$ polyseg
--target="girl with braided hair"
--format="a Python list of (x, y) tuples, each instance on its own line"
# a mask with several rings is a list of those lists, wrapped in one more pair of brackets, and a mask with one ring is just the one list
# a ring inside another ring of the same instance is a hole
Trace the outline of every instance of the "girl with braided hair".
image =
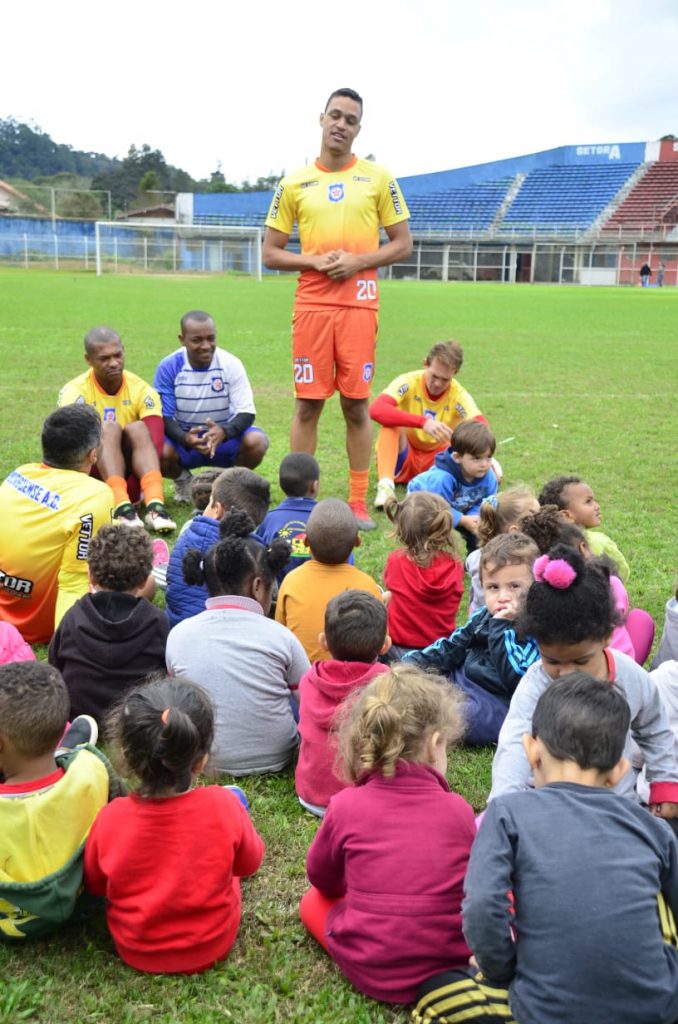
[(187, 584), (205, 584), (209, 595), (204, 612), (178, 623), (169, 634), (166, 652), (167, 668), (172, 675), (193, 678), (211, 695), (216, 712), (213, 764), (218, 770), (237, 776), (281, 771), (291, 762), (299, 740), (295, 717), (297, 684), (310, 665), (298, 639), (282, 624), (268, 618), (276, 576), (290, 557), (290, 546), (278, 538), (267, 548), (250, 535), (254, 527), (248, 514), (235, 510), (225, 515), (220, 524), (221, 540), (203, 556), (198, 550), (187, 551), (182, 564)]
[(445, 778), (448, 746), (458, 741), (463, 733), (463, 696), (442, 679), (401, 663), (376, 678), (342, 706), (339, 743), (346, 778), (354, 784), (332, 796), (322, 824), (308, 852), (307, 871), (311, 886), (300, 904), (301, 921), (357, 988), (372, 998), (394, 1003), (408, 1003), (415, 998), (418, 985), (441, 964), (466, 965), (470, 955), (460, 928), (463, 881), (475, 830), (474, 811), (461, 797), (451, 792)]

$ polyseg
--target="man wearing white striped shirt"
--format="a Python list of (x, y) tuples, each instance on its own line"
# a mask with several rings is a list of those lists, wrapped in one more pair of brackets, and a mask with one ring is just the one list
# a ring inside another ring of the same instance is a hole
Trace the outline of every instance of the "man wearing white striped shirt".
[(180, 348), (161, 361), (156, 371), (154, 385), (161, 398), (165, 432), (162, 466), (163, 475), (175, 480), (175, 497), (177, 501), (190, 501), (191, 469), (207, 465), (226, 468), (235, 464), (254, 469), (262, 460), (269, 444), (266, 434), (254, 424), (256, 412), (251, 387), (242, 362), (234, 355), (218, 347), (214, 321), (208, 313), (195, 310), (185, 313), (181, 320)]

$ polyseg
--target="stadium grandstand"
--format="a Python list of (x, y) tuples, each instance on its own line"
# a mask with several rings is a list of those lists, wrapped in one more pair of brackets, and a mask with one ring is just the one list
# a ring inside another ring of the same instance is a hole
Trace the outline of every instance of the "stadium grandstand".
[[(660, 266), (663, 286), (678, 285), (678, 141), (670, 137), (660, 141), (569, 146), (482, 164), (400, 178), (400, 183), (410, 209), (414, 249), (409, 261), (386, 268), (383, 273), (391, 278), (589, 284), (638, 284), (640, 267), (647, 262), (653, 271), (651, 283), (659, 283)], [(100, 224), (34, 217), (0, 216), (0, 261), (21, 262), (27, 268), (35, 262), (109, 270), (193, 271), (262, 273), (257, 254), (272, 192), (177, 194), (174, 220)]]
[[(388, 276), (454, 280), (480, 280), (600, 284), (637, 284), (640, 266), (647, 261), (655, 271), (664, 263), (664, 285), (677, 283), (678, 223), (678, 141), (568, 146), (495, 162), (399, 179), (410, 209), (415, 248), (409, 262), (386, 269)], [(263, 227), (271, 196), (270, 192), (241, 194), (179, 195), (177, 206), (177, 220), (194, 224)]]

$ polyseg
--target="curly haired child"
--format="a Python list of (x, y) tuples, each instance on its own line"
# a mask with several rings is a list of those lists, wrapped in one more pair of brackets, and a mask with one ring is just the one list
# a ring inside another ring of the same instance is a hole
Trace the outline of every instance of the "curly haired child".
[(109, 708), (125, 690), (152, 672), (163, 671), (165, 667), (165, 647), (169, 630), (166, 613), (140, 595), (151, 570), (153, 554), (153, 544), (145, 531), (110, 525), (101, 528), (90, 542), (88, 560), (91, 592), (80, 598), (65, 614), (49, 645), (49, 660), (62, 674), (69, 692), (72, 716), (89, 714), (101, 725)]
[(392, 499), (385, 505), (385, 511), (395, 528), (395, 534), (403, 547), (388, 554), (384, 572), (384, 585), (391, 595), (388, 607), (388, 631), (394, 645), (389, 652), (389, 660), (397, 660), (410, 650), (424, 648), (440, 637), (453, 632), (456, 626), (456, 615), (463, 593), (463, 567), (457, 553), (457, 547), (450, 508), (441, 496), (422, 491), (409, 494), (400, 502)]
[(556, 505), (547, 505), (521, 520), (520, 529), (534, 540), (543, 555), (558, 543), (563, 543), (574, 548), (587, 560), (594, 560), (608, 576), (619, 621), (612, 634), (609, 646), (626, 654), (642, 665), (650, 652), (655, 632), (654, 622), (649, 614), (642, 609), (629, 609), (629, 598), (623, 583), (617, 575), (615, 564), (605, 556), (596, 559), (590, 548), (585, 531), (574, 523), (563, 519)]
[(356, 701), (347, 705), (340, 733), (340, 747), (347, 776), (354, 784), (333, 796), (322, 824), (307, 854), (307, 872), (312, 887), (303, 897), (300, 908), (302, 922), (357, 989), (376, 999), (397, 1003), (413, 1001), (419, 984), (440, 966), (467, 964), (469, 952), (461, 932), (461, 904), (464, 875), (475, 832), (474, 812), (462, 798), (451, 792), (445, 778), (447, 746), (458, 740), (463, 731), (462, 697), (443, 681), (410, 666), (398, 665), (359, 691)]
[[(674, 739), (656, 686), (648, 674), (628, 656), (609, 648), (609, 641), (618, 619), (608, 578), (598, 565), (587, 561), (573, 548), (560, 543), (534, 563), (534, 581), (530, 587), (516, 624), (536, 639), (541, 659), (533, 664), (517, 687), (499, 737), (497, 752), (493, 763), (491, 799), (499, 794), (529, 787), (531, 771), (522, 744), (523, 735), (531, 731), (532, 716), (537, 701), (553, 680), (574, 671), (585, 671), (597, 679), (615, 686), (625, 697), (631, 710), (631, 723), (623, 755), (631, 761), (631, 739), (635, 740), (643, 755), (650, 792), (649, 796), (652, 813), (667, 818), (678, 818), (678, 770), (673, 750)], [(629, 770), (615, 788), (621, 795), (636, 798), (634, 773)]]
[(627, 561), (614, 541), (599, 529), (601, 518), (599, 505), (590, 486), (578, 476), (560, 476), (546, 483), (539, 496), (540, 505), (556, 505), (560, 511), (563, 518), (583, 528), (591, 551), (596, 556), (606, 556), (614, 563), (618, 577), (626, 584), (630, 575), (630, 569)]

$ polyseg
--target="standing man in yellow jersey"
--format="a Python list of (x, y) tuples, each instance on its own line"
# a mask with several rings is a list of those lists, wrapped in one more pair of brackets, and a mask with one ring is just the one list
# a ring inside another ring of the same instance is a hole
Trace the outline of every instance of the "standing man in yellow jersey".
[(0, 486), (0, 618), (14, 625), (29, 643), (48, 642), (66, 610), (88, 591), (89, 582), (87, 558), (90, 538), (103, 526), (111, 521), (112, 495), (106, 484), (88, 475), (100, 456), (101, 421), (96, 411), (86, 405), (74, 405), (54, 411), (44, 423), (42, 433), (42, 463), (31, 463), (17, 467)]
[[(408, 257), (412, 249), (407, 208), (396, 181), (385, 168), (352, 155), (352, 145), (361, 128), (362, 99), (353, 89), (339, 89), (332, 93), (320, 118), (322, 131), (320, 155), (314, 164), (282, 179), (277, 188), (267, 217), (263, 251), (264, 264), (271, 269), (300, 272), (293, 317), (293, 353), (296, 405), (291, 430), (291, 450), (315, 454), (319, 419), (326, 399), (338, 389), (346, 427), (346, 442), (350, 472), (349, 503), (361, 529), (374, 529), (366, 505), (372, 434), (368, 403), (374, 371), (378, 300), (377, 269)], [(296, 220), (301, 244), (300, 255), (286, 250)], [(379, 244), (379, 226), (383, 227), (389, 239), (383, 246)]]
[(397, 376), (374, 401), (369, 410), (373, 420), (380, 424), (376, 450), (378, 483), (375, 507), (382, 509), (388, 500), (396, 495), (394, 483), (406, 483), (433, 465), (436, 454), (448, 447), (454, 429), (465, 419), (477, 419), (487, 422), (472, 397), (455, 378), (463, 363), (463, 350), (455, 340), (434, 344), (424, 361), (423, 368)]
[(143, 526), (133, 504), (142, 490), (147, 510), (146, 525), (156, 532), (170, 532), (177, 528), (165, 509), (160, 461), (164, 440), (164, 427), (160, 399), (157, 392), (139, 377), (124, 370), (124, 349), (118, 334), (108, 327), (95, 327), (84, 336), (85, 359), (90, 369), (64, 386), (58, 396), (58, 405), (63, 406), (75, 403), (93, 406), (99, 413), (102, 423), (102, 450), (97, 473), (113, 491), (114, 501), (113, 520), (127, 526)]

